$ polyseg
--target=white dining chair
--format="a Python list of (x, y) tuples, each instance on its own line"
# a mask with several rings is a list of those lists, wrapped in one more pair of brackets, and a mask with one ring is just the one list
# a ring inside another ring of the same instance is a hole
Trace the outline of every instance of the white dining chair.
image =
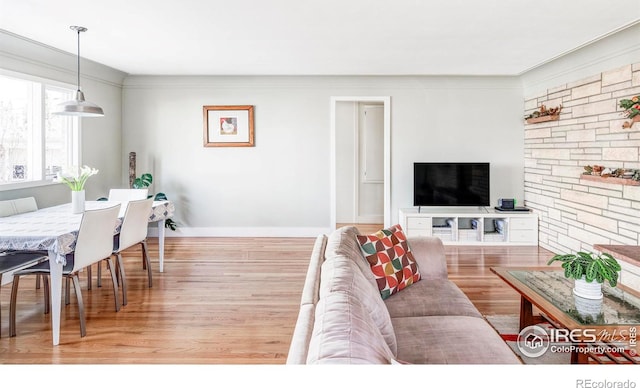
[(0, 253), (0, 284), (1, 286), (4, 274), (9, 274), (13, 271), (20, 269), (39, 262), (47, 260), (48, 256), (46, 253), (42, 254), (38, 252), (20, 251), (12, 251), (9, 253)]
[(118, 201), (123, 202), (135, 200), (146, 199), (148, 196), (148, 189), (110, 189), (108, 199), (110, 201)]
[[(148, 254), (146, 239), (148, 232), (148, 220), (151, 212), (153, 201), (152, 197), (147, 199), (137, 200), (128, 202), (123, 219), (120, 231), (114, 238), (113, 253), (116, 257), (116, 265), (118, 269), (119, 281), (120, 288), (122, 289), (122, 304), (127, 305), (127, 289), (124, 265), (122, 258), (122, 252), (127, 249), (136, 245), (140, 245), (142, 250), (143, 268), (147, 270), (148, 286), (152, 288), (152, 271)], [(98, 263), (98, 280), (100, 283), (101, 273), (101, 265)]]
[(34, 197), (26, 197), (20, 198), (0, 201), (0, 217), (4, 217), (38, 210), (38, 206)]
[[(78, 272), (82, 269), (100, 261), (107, 261), (111, 273), (116, 311), (119, 311), (120, 307), (115, 267), (112, 259), (114, 232), (121, 204), (107, 208), (85, 211), (82, 218), (78, 233), (75, 250), (66, 257), (67, 263), (63, 268), (63, 277), (69, 278), (73, 281), (79, 312), (81, 337), (86, 336), (86, 323), (83, 300), (78, 276)], [(17, 297), (20, 277), (28, 275), (43, 275), (45, 292), (47, 298), (45, 304), (45, 313), (49, 310), (48, 285), (48, 277), (50, 271), (48, 262), (42, 262), (14, 272), (14, 276), (10, 304), (10, 336), (16, 336), (16, 317)]]
[[(34, 197), (24, 197), (15, 199), (0, 201), (0, 217), (5, 217), (39, 210), (38, 209), (37, 203)], [(6, 273), (21, 266), (17, 265), (21, 262), (23, 262), (25, 266), (38, 261), (43, 257), (48, 255), (47, 251), (29, 251), (8, 250), (0, 252), (0, 255), (3, 255), (5, 262), (12, 262), (11, 268), (0, 273)], [(40, 278), (38, 275), (36, 282), (36, 288), (40, 289)], [(9, 254), (16, 257), (9, 258)], [(0, 281), (2, 279), (0, 274)]]

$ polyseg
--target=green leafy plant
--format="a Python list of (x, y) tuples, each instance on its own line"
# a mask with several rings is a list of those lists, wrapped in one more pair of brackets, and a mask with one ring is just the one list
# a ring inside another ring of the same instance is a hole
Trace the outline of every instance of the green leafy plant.
[(614, 257), (606, 253), (596, 254), (588, 252), (578, 252), (574, 254), (558, 254), (551, 258), (547, 263), (547, 266), (557, 261), (561, 262), (564, 270), (564, 274), (566, 278), (581, 279), (584, 275), (586, 282), (593, 282), (594, 280), (599, 283), (603, 283), (606, 281), (614, 288), (617, 284), (621, 267)]
[[(140, 177), (136, 177), (133, 181), (132, 188), (137, 189), (147, 188), (153, 183), (153, 179), (152, 174), (148, 173), (143, 173)], [(177, 227), (177, 223), (170, 218), (165, 219), (165, 227), (175, 231)], [(148, 198), (153, 197), (155, 201), (159, 201), (168, 200), (164, 192), (160, 192), (153, 195), (149, 195)]]
[(153, 180), (152, 174), (146, 173), (144, 174), (143, 174), (139, 177), (135, 178), (132, 184), (132, 188), (136, 189), (147, 188), (152, 184)]

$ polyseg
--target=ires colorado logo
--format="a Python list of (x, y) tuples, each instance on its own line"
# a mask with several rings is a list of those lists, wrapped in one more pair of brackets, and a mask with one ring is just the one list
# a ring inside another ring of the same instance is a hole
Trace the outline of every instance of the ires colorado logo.
[(523, 355), (532, 358), (536, 358), (541, 356), (546, 353), (550, 345), (550, 338), (548, 333), (542, 327), (535, 325), (529, 326), (521, 330), (517, 339), (517, 347)]
[[(542, 327), (537, 325), (533, 325), (527, 327), (520, 331), (517, 340), (517, 346), (522, 355), (532, 358), (540, 357), (548, 351), (555, 353), (585, 353), (590, 352), (603, 353), (604, 351), (615, 352), (625, 352), (625, 346), (613, 346), (611, 341), (615, 338), (628, 341), (629, 347), (628, 351), (633, 357), (636, 353), (635, 349), (636, 341), (636, 328), (632, 327), (628, 332), (624, 333), (618, 332), (615, 336), (605, 331), (598, 333), (596, 329), (576, 329), (572, 330), (553, 328), (546, 330)], [(591, 346), (580, 346), (588, 343)], [(608, 341), (609, 345), (604, 346), (603, 343), (607, 343)]]

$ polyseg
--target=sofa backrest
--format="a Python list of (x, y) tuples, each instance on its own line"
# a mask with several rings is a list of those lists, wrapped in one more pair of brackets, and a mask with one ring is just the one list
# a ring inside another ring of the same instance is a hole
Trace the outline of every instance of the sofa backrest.
[(421, 274), (421, 279), (447, 279), (448, 275), (447, 264), (444, 246), (440, 238), (433, 236), (422, 236), (420, 237), (408, 237), (407, 240)]

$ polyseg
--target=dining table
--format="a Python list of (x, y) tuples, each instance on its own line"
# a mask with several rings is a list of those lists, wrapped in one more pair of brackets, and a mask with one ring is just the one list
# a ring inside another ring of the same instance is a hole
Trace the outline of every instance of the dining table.
[[(0, 250), (47, 251), (50, 268), (51, 306), (51, 314), (53, 345), (58, 345), (60, 338), (60, 319), (62, 295), (62, 270), (66, 262), (66, 255), (73, 252), (83, 213), (73, 213), (71, 202), (60, 205), (39, 209), (35, 211), (0, 218)], [(160, 272), (164, 272), (164, 241), (165, 235), (164, 221), (173, 215), (175, 208), (173, 202), (166, 201), (154, 201), (149, 217), (149, 223), (156, 223), (158, 228), (159, 268)], [(114, 230), (114, 235), (119, 233), (126, 208), (126, 202), (106, 201), (86, 201), (84, 210), (90, 210), (110, 207), (120, 204), (120, 212)]]

